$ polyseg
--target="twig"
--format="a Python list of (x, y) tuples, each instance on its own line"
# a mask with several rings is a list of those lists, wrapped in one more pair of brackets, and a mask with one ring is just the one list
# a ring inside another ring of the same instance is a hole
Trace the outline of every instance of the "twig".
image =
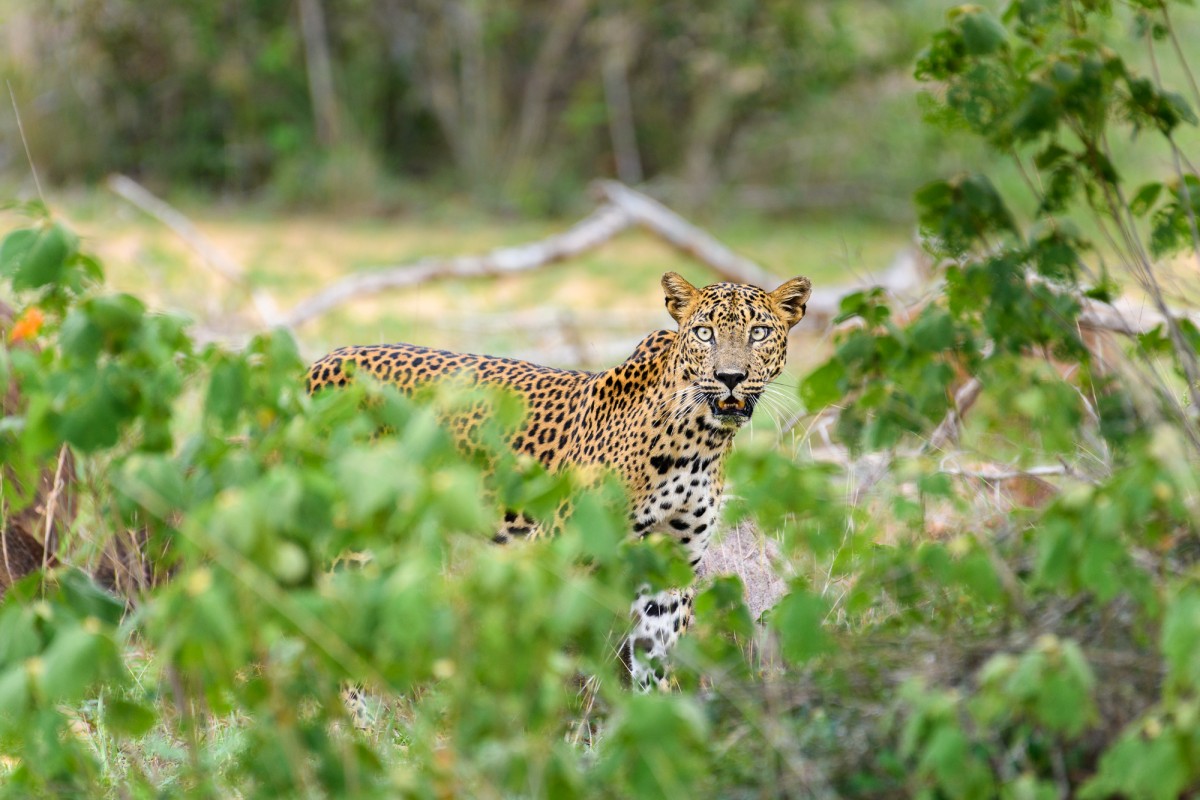
[(974, 404), (980, 395), (983, 387), (982, 382), (977, 378), (973, 377), (956, 391), (954, 399), (954, 406), (945, 416), (931, 435), (924, 449), (928, 451), (938, 451), (955, 442), (958, 438), (962, 419)]
[(977, 470), (969, 470), (958, 468), (944, 468), (939, 470), (940, 474), (977, 479), (985, 481), (999, 481), (1030, 477), (1069, 475), (1073, 476), (1077, 474), (1065, 465), (1043, 465), (1020, 469), (1001, 470), (988, 468)]
[[(64, 468), (70, 456), (69, 447), (65, 444), (61, 447), (49, 495), (44, 505), (44, 519), (42, 567), (44, 571), (50, 563), (51, 538), (53, 533), (57, 534), (57, 529), (54, 523), (56, 515), (60, 492), (64, 486), (63, 476)], [(53, 549), (57, 550), (57, 541), (55, 541)]]
[(7, 521), (8, 516), (7, 509), (7, 504), (4, 500), (3, 488), (4, 474), (0, 471), (0, 553), (3, 557), (4, 571), (3, 579), (0, 583), (0, 590), (5, 589), (16, 580), (17, 576), (12, 567), (8, 545), (9, 539)]
[(46, 203), (45, 198), (31, 153), (16, 100), (14, 91), (10, 80), (6, 80), (14, 115), (18, 130), (24, 149), (38, 196), (44, 206)]
[(236, 286), (249, 291), (256, 312), (266, 326), (273, 327), (282, 322), (278, 307), (272, 296), (261, 289), (253, 288), (248, 285), (243, 268), (225, 253), (210, 243), (186, 216), (147, 190), (135, 181), (123, 175), (115, 174), (106, 179), (110, 190), (167, 226), (199, 255), (206, 266)]
[(288, 327), (298, 326), (342, 304), (358, 297), (374, 295), (381, 291), (406, 287), (448, 279), (497, 276), (529, 271), (569, 258), (577, 256), (606, 242), (632, 225), (633, 221), (627, 213), (611, 205), (604, 205), (566, 231), (534, 243), (497, 249), (485, 254), (446, 258), (427, 258), (406, 264), (357, 273), (346, 277), (298, 304), (283, 320)]

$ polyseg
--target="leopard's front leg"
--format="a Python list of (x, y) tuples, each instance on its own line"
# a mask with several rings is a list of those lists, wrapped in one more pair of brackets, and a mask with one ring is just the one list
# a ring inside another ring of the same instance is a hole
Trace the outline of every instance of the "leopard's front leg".
[[(655, 593), (643, 585), (631, 607), (632, 629), (622, 645), (621, 656), (629, 674), (632, 687), (639, 691), (669, 688), (670, 655), (681, 635), (685, 633), (693, 618), (694, 587), (674, 588)], [(684, 547), (693, 572), (699, 565), (720, 515), (721, 502), (710, 500), (711, 495), (703, 494), (693, 505), (687, 505), (655, 523), (647, 524), (648, 514), (634, 516), (635, 529), (644, 536), (656, 528), (673, 536)], [(692, 500), (691, 494), (684, 491), (684, 500)], [(708, 490), (708, 483), (704, 480), (703, 488)], [(660, 510), (664, 503), (660, 500), (657, 505)]]
[(654, 593), (644, 585), (631, 607), (632, 629), (622, 645), (621, 656), (630, 678), (631, 686), (638, 691), (645, 692), (655, 688), (663, 690), (669, 689), (669, 657), (676, 643), (692, 621), (692, 603), (695, 591), (691, 588), (666, 590)]

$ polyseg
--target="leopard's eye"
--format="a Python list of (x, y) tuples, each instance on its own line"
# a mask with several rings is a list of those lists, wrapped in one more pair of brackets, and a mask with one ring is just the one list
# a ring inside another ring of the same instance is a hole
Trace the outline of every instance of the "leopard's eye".
[(765, 340), (770, 332), (770, 328), (766, 326), (756, 326), (751, 329), (751, 340), (757, 342)]
[(694, 330), (695, 335), (703, 342), (708, 342), (712, 340), (713, 336), (713, 328), (706, 326), (697, 326)]

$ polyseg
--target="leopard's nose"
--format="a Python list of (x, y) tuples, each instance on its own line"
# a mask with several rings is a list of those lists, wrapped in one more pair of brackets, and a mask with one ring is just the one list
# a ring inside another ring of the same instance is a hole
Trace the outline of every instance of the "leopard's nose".
[(729, 388), (731, 392), (742, 382), (747, 378), (746, 372), (734, 370), (723, 370), (715, 373), (715, 378)]

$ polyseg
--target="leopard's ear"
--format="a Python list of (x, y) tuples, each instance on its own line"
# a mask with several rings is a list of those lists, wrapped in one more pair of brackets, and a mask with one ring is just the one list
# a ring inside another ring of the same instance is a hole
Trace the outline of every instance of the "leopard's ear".
[(664, 290), (666, 307), (671, 316), (678, 322), (682, 322), (689, 308), (695, 300), (698, 294), (698, 290), (684, 278), (673, 272), (669, 272), (663, 275), (661, 282)]
[(769, 294), (779, 310), (783, 319), (789, 328), (795, 325), (805, 316), (806, 308), (806, 303), (811, 293), (811, 281), (806, 277), (796, 277), (786, 282)]

